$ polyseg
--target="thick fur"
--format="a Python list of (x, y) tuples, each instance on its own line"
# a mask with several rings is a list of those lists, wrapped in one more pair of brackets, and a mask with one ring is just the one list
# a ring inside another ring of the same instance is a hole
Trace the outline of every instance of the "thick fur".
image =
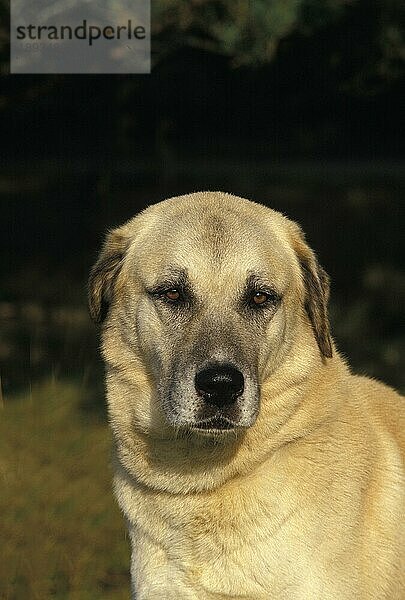
[[(90, 277), (90, 308), (94, 319), (102, 324), (102, 352), (105, 360), (109, 414), (115, 442), (115, 494), (127, 520), (132, 547), (131, 567), (133, 598), (140, 600), (213, 600), (223, 599), (268, 600), (400, 600), (405, 598), (405, 402), (395, 391), (377, 381), (353, 375), (336, 350), (330, 336), (327, 312), (329, 282), (298, 226), (280, 214), (265, 207), (225, 193), (205, 192), (170, 199), (152, 206), (109, 235)], [(246, 385), (238, 406), (235, 429), (202, 431), (195, 427), (204, 407), (194, 388), (195, 370), (212, 361), (231, 361), (244, 373)], [(279, 296), (271, 305), (254, 313), (241, 302), (249, 285), (271, 286)], [(187, 301), (178, 309), (161, 300), (164, 286), (187, 288)]]

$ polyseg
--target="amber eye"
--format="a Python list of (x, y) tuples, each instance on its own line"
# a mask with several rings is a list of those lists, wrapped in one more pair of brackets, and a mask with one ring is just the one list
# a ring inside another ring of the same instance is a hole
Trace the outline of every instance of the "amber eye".
[(254, 294), (252, 299), (254, 304), (257, 305), (261, 305), (265, 303), (269, 300), (269, 294), (259, 291)]
[(167, 290), (164, 295), (165, 295), (166, 298), (173, 302), (179, 300), (180, 296), (180, 292), (177, 289), (173, 288), (174, 289)]

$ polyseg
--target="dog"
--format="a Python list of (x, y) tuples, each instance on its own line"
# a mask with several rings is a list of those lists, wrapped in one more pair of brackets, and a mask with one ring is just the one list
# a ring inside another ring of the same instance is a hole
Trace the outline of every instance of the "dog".
[(228, 599), (265, 600), (403, 600), (405, 596), (405, 400), (391, 388), (369, 378), (353, 375), (330, 336), (327, 307), (330, 283), (298, 225), (281, 214), (259, 204), (222, 192), (201, 192), (172, 198), (151, 206), (124, 225), (109, 233), (89, 279), (89, 301), (92, 318), (102, 325), (102, 353), (105, 361), (108, 408), (114, 441), (115, 495), (127, 521), (131, 546), (131, 591), (136, 600), (211, 600)]

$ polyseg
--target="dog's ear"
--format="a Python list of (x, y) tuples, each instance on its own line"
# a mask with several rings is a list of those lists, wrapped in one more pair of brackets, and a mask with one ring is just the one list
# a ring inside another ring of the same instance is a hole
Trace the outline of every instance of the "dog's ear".
[(97, 261), (91, 271), (88, 284), (88, 298), (90, 314), (93, 320), (97, 323), (101, 323), (107, 315), (108, 309), (113, 297), (114, 289), (116, 280), (121, 268), (129, 243), (129, 238), (125, 233), (125, 229), (121, 228), (108, 233), (104, 244)]
[(309, 247), (305, 241), (305, 237), (301, 229), (294, 222), (294, 232), (293, 245), (299, 260), (303, 280), (305, 289), (305, 308), (311, 323), (315, 338), (322, 356), (328, 358), (332, 358), (332, 345), (328, 314), (329, 286), (329, 276), (319, 264), (315, 254)]

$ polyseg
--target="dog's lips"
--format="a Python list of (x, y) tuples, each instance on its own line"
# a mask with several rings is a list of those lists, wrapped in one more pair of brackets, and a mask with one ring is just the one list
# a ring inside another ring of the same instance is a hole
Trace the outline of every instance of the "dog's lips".
[(225, 431), (237, 428), (237, 425), (229, 419), (222, 416), (215, 416), (208, 419), (196, 422), (193, 426), (193, 429), (208, 431)]

